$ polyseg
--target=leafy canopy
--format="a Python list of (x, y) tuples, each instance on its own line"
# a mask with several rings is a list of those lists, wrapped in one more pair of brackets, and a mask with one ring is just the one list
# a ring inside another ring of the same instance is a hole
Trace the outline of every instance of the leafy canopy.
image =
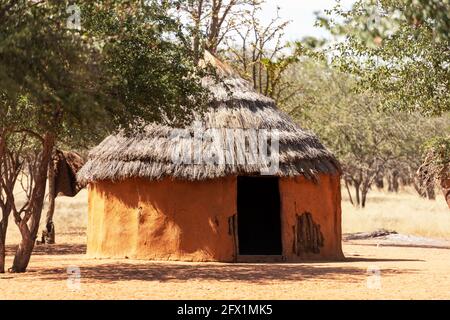
[(0, 85), (2, 97), (2, 112), (15, 115), (14, 125), (37, 133), (52, 132), (59, 136), (60, 141), (76, 141), (85, 144), (92, 140), (96, 141), (108, 132), (117, 128), (138, 128), (145, 123), (153, 121), (181, 124), (192, 112), (202, 110), (205, 93), (201, 86), (198, 70), (191, 59), (188, 42), (179, 31), (181, 26), (169, 15), (172, 3), (167, 1), (161, 6), (158, 1), (133, 2), (127, 1), (79, 1), (80, 17), (80, 28), (71, 28), (69, 23), (73, 12), (68, 9), (69, 2), (52, 0), (43, 2), (0, 0)]
[(397, 110), (419, 111), (426, 115), (440, 114), (450, 110), (450, 39), (449, 35), (450, 25), (450, 0), (403, 0), (399, 1), (387, 0), (358, 0), (349, 11), (344, 10), (338, 0), (336, 6), (327, 12), (327, 16), (318, 18), (319, 24), (329, 29), (342, 40), (337, 44), (334, 62), (344, 71), (356, 75), (360, 91), (371, 90), (383, 96), (382, 104), (386, 109)]

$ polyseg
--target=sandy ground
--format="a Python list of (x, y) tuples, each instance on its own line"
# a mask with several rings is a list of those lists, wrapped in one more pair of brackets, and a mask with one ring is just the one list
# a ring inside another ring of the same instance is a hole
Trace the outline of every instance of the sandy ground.
[[(288, 264), (237, 264), (156, 262), (129, 260), (99, 260), (87, 259), (84, 255), (85, 247), (81, 241), (47, 247), (41, 246), (37, 248), (28, 272), (24, 274), (8, 274), (0, 275), (0, 299), (450, 299), (450, 249), (384, 246), (368, 239), (344, 243), (344, 250), (347, 260), (343, 262), (331, 262)], [(10, 255), (8, 265), (12, 260)]]

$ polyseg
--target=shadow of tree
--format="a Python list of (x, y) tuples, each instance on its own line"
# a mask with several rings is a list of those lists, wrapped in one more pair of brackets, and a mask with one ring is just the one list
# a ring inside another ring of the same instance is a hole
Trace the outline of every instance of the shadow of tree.
[[(83, 281), (90, 280), (104, 282), (129, 281), (157, 281), (161, 282), (172, 281), (212, 280), (219, 281), (240, 281), (261, 284), (274, 281), (278, 282), (287, 281), (304, 281), (309, 279), (320, 280), (341, 279), (346, 282), (359, 282), (368, 275), (367, 271), (364, 267), (332, 266), (305, 264), (216, 264), (209, 263), (201, 264), (184, 264), (156, 262), (140, 263), (133, 263), (109, 263), (86, 266), (80, 266)], [(53, 280), (63, 280), (67, 278), (67, 274), (65, 268), (35, 269), (35, 274), (43, 278)], [(414, 270), (391, 269), (381, 269), (382, 276), (389, 276), (414, 272)]]
[[(223, 281), (240, 281), (261, 284), (274, 281), (280, 282), (285, 281), (304, 281), (309, 279), (322, 280), (341, 279), (346, 282), (358, 282), (368, 275), (366, 266), (354, 267), (353, 262), (365, 262), (373, 264), (387, 262), (424, 261), (415, 259), (387, 259), (367, 258), (356, 255), (351, 255), (341, 261), (312, 261), (301, 263), (195, 263), (124, 260), (100, 260), (80, 259), (81, 278), (85, 281), (111, 282), (136, 280), (141, 281), (157, 281), (161, 282), (170, 281), (208, 280)], [(75, 255), (86, 254), (86, 244), (56, 244), (54, 245), (35, 245), (34, 255)], [(30, 268), (30, 273), (43, 279), (56, 280), (67, 280), (67, 269), (61, 266), (53, 268)], [(390, 276), (405, 273), (413, 273), (417, 271), (407, 269), (381, 268), (381, 276)], [(9, 245), (6, 254), (13, 255), (17, 247)]]

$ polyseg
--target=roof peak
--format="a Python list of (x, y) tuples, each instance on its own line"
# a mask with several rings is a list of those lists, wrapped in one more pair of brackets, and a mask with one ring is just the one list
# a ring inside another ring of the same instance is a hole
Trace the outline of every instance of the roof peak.
[(264, 95), (256, 90), (255, 89), (252, 83), (245, 79), (229, 65), (222, 61), (209, 51), (205, 50), (203, 59), (199, 60), (199, 66), (205, 69), (209, 67), (214, 69), (216, 75), (207, 75), (201, 80), (204, 87), (208, 88), (213, 95), (213, 101), (224, 102), (229, 105), (233, 104), (237, 101), (247, 101), (250, 107), (257, 106), (255, 105), (274, 107), (275, 105), (273, 99)]
[(208, 50), (205, 50), (203, 58), (199, 61), (199, 65), (204, 68), (211, 66), (215, 69), (219, 76), (224, 77), (226, 77), (241, 78), (241, 77), (231, 66), (226, 63), (222, 61)]

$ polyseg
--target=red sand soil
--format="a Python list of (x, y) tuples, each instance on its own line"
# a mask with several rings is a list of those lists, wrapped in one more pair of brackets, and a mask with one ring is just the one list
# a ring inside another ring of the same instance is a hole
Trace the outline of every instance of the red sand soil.
[[(346, 262), (332, 262), (285, 264), (231, 264), (209, 263), (154, 262), (139, 260), (96, 260), (86, 258), (83, 240), (66, 244), (59, 244), (49, 247), (38, 246), (30, 264), (29, 272), (22, 274), (0, 274), (0, 299), (450, 299), (450, 249), (384, 246), (375, 246), (371, 241), (344, 242), (344, 252), (347, 258)], [(81, 272), (79, 287), (75, 276), (68, 277), (67, 268), (72, 266), (79, 267)], [(7, 265), (11, 264), (13, 248), (9, 247)]]

